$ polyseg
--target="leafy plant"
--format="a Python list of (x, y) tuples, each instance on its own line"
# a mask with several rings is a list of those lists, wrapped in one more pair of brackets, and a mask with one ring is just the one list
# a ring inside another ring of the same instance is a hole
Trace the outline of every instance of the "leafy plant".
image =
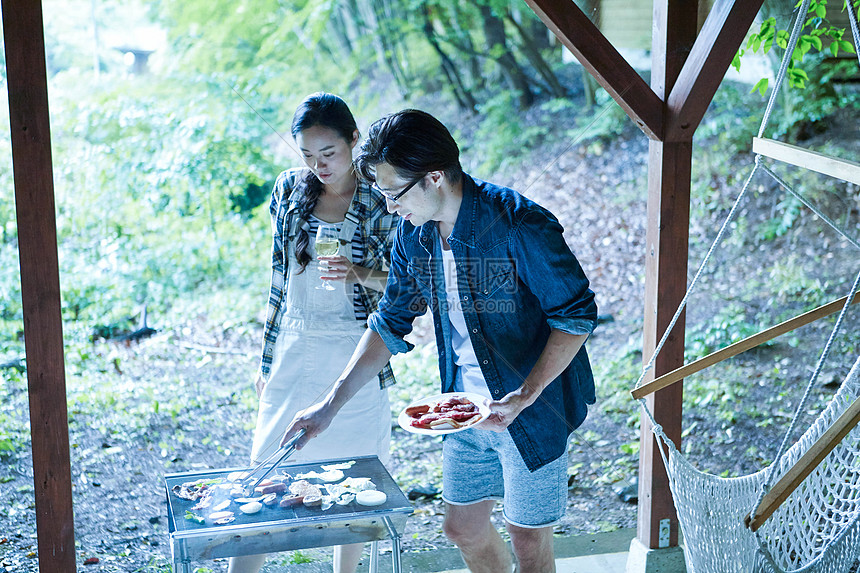
[[(827, 0), (811, 0), (808, 10), (808, 18), (804, 24), (787, 66), (786, 77), (791, 87), (802, 89), (806, 87), (809, 76), (800, 66), (805, 56), (811, 52), (820, 53), (825, 50), (824, 40), (828, 42), (826, 49), (835, 58), (841, 51), (851, 54), (855, 53), (854, 45), (842, 38), (846, 30), (830, 25), (827, 20)], [(778, 28), (775, 17), (768, 17), (761, 23), (759, 31), (750, 34), (745, 49), (741, 48), (735, 56), (731, 65), (740, 71), (741, 59), (746, 51), (768, 53), (774, 45), (786, 50), (791, 35), (788, 30)], [(764, 97), (769, 85), (768, 78), (763, 78), (752, 88)], [(855, 9), (860, 6), (860, 2), (855, 2)], [(798, 1), (794, 7), (799, 7), (802, 2)]]
[(475, 167), (480, 172), (492, 173), (521, 161), (523, 150), (532, 148), (536, 141), (548, 132), (547, 126), (539, 124), (525, 125), (521, 122), (515, 95), (511, 92), (502, 92), (489, 98), (478, 107), (481, 119), (474, 138), (481, 143), (482, 163)]
[[(788, 135), (802, 140), (811, 125), (832, 114), (835, 109), (849, 105), (853, 98), (847, 94), (841, 94), (834, 89), (831, 80), (834, 75), (845, 69), (844, 63), (825, 61), (828, 56), (837, 57), (840, 53), (855, 54), (855, 47), (843, 37), (847, 30), (831, 25), (827, 19), (827, 0), (813, 0), (810, 4), (807, 15), (796, 45), (789, 58), (786, 70), (786, 81), (791, 89), (783, 91), (781, 105), (784, 113), (776, 117), (775, 136)], [(777, 70), (783, 57), (777, 54), (778, 50), (770, 51), (775, 47), (786, 51), (790, 37), (790, 31), (778, 28), (775, 16), (763, 20), (758, 31), (750, 34), (745, 47), (740, 49), (731, 64), (739, 71), (744, 53), (760, 53), (770, 56), (774, 66)], [(765, 96), (769, 87), (769, 78), (761, 78), (751, 90)], [(860, 2), (853, 1), (853, 10), (860, 10)]]
[(584, 143), (591, 143), (590, 151), (599, 153), (607, 141), (619, 135), (629, 128), (631, 124), (625, 113), (621, 108), (608, 94), (605, 90), (601, 89), (596, 92), (595, 98), (597, 106), (590, 110), (591, 113), (580, 115), (576, 118), (577, 129), (567, 134), (574, 139)]
[(757, 325), (748, 321), (743, 307), (737, 303), (729, 303), (719, 309), (707, 322), (688, 327), (686, 331), (685, 354), (685, 361), (691, 361), (705, 356), (728, 345), (741, 340), (758, 332)]

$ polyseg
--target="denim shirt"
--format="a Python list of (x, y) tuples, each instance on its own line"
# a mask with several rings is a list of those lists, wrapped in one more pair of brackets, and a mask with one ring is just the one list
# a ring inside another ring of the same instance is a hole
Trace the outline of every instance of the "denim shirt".
[[(521, 386), (544, 349), (552, 328), (576, 335), (589, 334), (596, 324), (597, 309), (587, 277), (563, 238), (561, 225), (550, 212), (514, 191), (463, 175), (463, 199), (449, 242), (456, 264), (461, 307), (478, 362), (491, 395), (497, 400)], [(456, 368), (452, 348), (440, 244), (436, 222), (432, 221), (418, 228), (403, 220), (397, 228), (387, 286), (377, 310), (368, 319), (368, 326), (378, 333), (393, 354), (411, 350), (413, 345), (402, 338), (412, 330), (413, 320), (431, 308), (437, 344), (442, 392), (454, 391)], [(594, 380), (584, 345), (563, 373), (544, 388), (543, 393), (508, 426), (509, 431), (528, 469), (533, 471), (565, 454), (568, 436), (586, 417), (587, 405), (595, 402)]]

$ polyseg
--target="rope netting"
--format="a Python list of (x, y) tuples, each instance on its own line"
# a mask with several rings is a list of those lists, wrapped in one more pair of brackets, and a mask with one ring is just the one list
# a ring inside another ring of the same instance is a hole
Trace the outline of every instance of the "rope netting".
[(687, 568), (689, 573), (730, 572), (782, 573), (786, 571), (807, 572), (847, 572), (860, 554), (860, 427), (855, 427), (789, 497), (758, 531), (767, 546), (767, 553), (761, 552), (755, 534), (744, 525), (744, 518), (756, 502), (768, 479), (769, 469), (776, 475), (784, 475), (860, 394), (860, 359), (858, 359), (829, 405), (803, 435), (774, 465), (753, 474), (734, 478), (724, 478), (699, 471), (664, 437), (663, 441), (669, 449), (668, 464), (670, 483), (684, 537)]

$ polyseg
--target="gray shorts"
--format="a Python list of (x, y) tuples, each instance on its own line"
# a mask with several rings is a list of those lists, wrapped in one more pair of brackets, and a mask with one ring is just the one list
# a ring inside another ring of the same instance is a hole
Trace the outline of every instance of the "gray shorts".
[(443, 501), (453, 505), (468, 505), (487, 500), (499, 499), (504, 501), (503, 515), (506, 521), (513, 525), (525, 528), (538, 528), (551, 526), (558, 522), (565, 512), (567, 500), (567, 454), (563, 455), (534, 472), (528, 470), (508, 431), (500, 433), (477, 429), (471, 429), (446, 436), (443, 445)]

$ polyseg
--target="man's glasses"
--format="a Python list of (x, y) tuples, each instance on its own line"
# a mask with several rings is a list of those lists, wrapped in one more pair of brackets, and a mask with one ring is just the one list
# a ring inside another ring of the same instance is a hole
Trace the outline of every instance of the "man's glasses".
[(413, 187), (421, 181), (422, 181), (426, 174), (410, 183), (395, 195), (391, 195), (386, 191), (379, 187), (376, 182), (372, 183), (371, 187), (382, 195), (391, 202), (395, 203), (406, 193)]

